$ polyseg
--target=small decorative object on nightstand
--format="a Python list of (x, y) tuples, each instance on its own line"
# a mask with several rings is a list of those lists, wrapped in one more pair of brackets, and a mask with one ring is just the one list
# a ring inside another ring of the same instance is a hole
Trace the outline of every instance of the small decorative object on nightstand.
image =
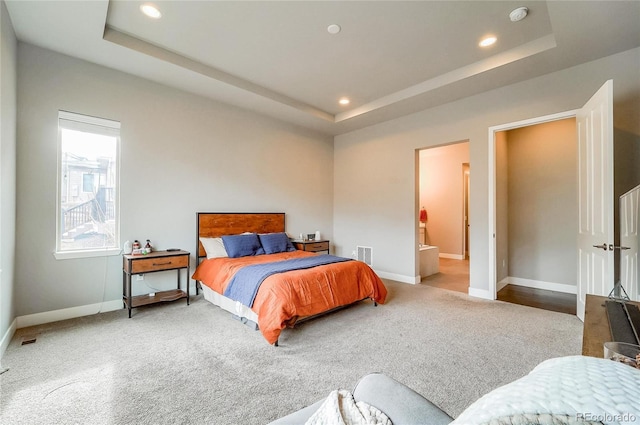
[(296, 249), (311, 252), (322, 252), (326, 251), (327, 254), (329, 254), (330, 245), (329, 240), (312, 240), (306, 241), (294, 240), (292, 242)]
[[(123, 300), (124, 308), (128, 308), (129, 318), (131, 318), (131, 310), (136, 307), (186, 298), (189, 306), (189, 286), (188, 277), (190, 256), (189, 252), (181, 250), (173, 251), (154, 251), (144, 256), (127, 254), (123, 255)], [(132, 296), (131, 283), (131, 277), (135, 274), (144, 274), (171, 270), (176, 270), (177, 276), (177, 289), (157, 292), (153, 294), (148, 294)], [(186, 270), (187, 277), (186, 282), (186, 292), (180, 288), (180, 274), (183, 269)]]

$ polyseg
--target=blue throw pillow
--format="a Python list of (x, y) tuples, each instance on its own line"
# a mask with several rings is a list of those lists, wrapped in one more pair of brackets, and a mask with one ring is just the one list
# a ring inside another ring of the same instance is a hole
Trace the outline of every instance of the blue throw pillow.
[(223, 243), (229, 257), (234, 258), (248, 256), (263, 255), (265, 252), (261, 245), (257, 234), (253, 233), (251, 234), (246, 234), (226, 236), (222, 236)]
[(266, 254), (278, 253), (282, 252), (295, 251), (296, 249), (290, 241), (286, 233), (270, 233), (268, 234), (259, 234), (259, 239), (262, 246)]

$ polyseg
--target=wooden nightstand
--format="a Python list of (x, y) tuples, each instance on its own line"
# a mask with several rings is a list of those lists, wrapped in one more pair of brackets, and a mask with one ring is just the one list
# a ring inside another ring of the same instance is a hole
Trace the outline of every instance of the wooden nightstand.
[[(123, 298), (124, 308), (128, 308), (129, 318), (131, 318), (131, 309), (141, 306), (187, 298), (187, 305), (189, 305), (189, 284), (188, 280), (190, 253), (182, 250), (176, 251), (157, 251), (144, 255), (139, 255), (123, 254)], [(177, 270), (177, 289), (157, 292), (153, 295), (146, 294), (144, 295), (132, 296), (131, 285), (131, 277), (135, 274), (142, 274), (174, 270)], [(187, 274), (186, 285), (186, 292), (180, 288), (180, 273), (184, 268)]]
[(321, 252), (326, 251), (327, 254), (329, 254), (329, 247), (330, 245), (329, 240), (321, 240), (317, 241), (313, 240), (306, 241), (294, 240), (292, 242), (296, 249), (311, 252)]

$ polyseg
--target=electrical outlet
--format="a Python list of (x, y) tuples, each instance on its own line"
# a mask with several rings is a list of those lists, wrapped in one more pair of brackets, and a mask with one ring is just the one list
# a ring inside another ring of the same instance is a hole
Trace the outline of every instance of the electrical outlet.
[(138, 274), (137, 276), (137, 280), (139, 281), (143, 281), (144, 279), (144, 274)]
[(357, 254), (355, 250), (353, 251), (352, 252), (351, 256), (353, 259), (357, 258)]

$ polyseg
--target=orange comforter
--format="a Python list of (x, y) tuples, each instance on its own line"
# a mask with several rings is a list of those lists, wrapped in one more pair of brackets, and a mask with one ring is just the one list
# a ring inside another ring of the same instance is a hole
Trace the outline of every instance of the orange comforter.
[[(259, 327), (265, 339), (272, 345), (278, 340), (281, 330), (298, 318), (318, 314), (336, 307), (347, 305), (366, 298), (370, 298), (381, 304), (385, 302), (387, 291), (381, 280), (369, 266), (359, 261), (347, 261), (307, 269), (284, 272), (270, 276), (264, 280), (256, 296), (252, 309), (257, 314)], [(224, 294), (226, 286), (237, 271), (243, 266), (315, 255), (305, 251), (294, 251), (274, 254), (234, 258), (217, 258), (204, 260), (197, 268), (192, 277), (220, 294)]]

